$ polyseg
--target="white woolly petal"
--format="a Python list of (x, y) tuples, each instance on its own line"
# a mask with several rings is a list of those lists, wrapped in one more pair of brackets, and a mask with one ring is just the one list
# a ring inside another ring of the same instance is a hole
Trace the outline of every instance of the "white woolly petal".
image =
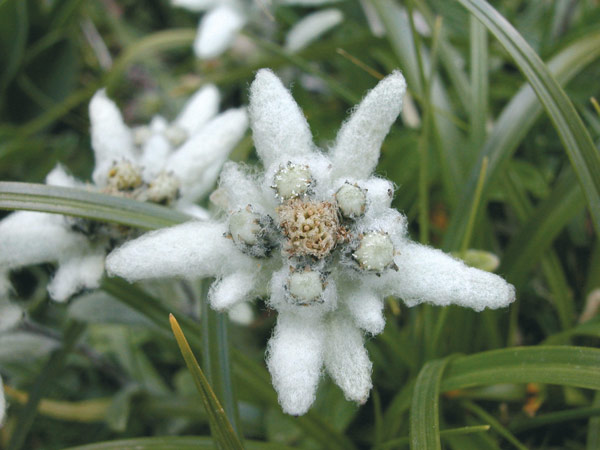
[(45, 183), (52, 186), (69, 187), (79, 187), (85, 184), (78, 180), (67, 172), (62, 164), (58, 163), (55, 167), (46, 177)]
[(246, 19), (241, 12), (227, 5), (223, 5), (215, 8), (205, 14), (201, 20), (197, 36), (194, 43), (194, 50), (198, 58), (205, 59), (210, 59), (218, 56), (230, 47), (240, 29), (244, 26)]
[(181, 7), (187, 9), (191, 11), (198, 12), (204, 11), (216, 5), (219, 0), (171, 0), (172, 5), (177, 7)]
[(391, 203), (393, 199), (393, 185), (390, 181), (380, 178), (372, 177), (367, 180), (360, 183), (360, 186), (366, 190), (368, 205), (368, 213), (375, 215), (380, 213), (391, 206)]
[(241, 325), (248, 326), (253, 322), (254, 318), (254, 312), (250, 304), (246, 302), (242, 302), (244, 303), (239, 303), (232, 307), (228, 312), (229, 319), (233, 322)]
[(225, 195), (226, 199), (226, 208), (232, 211), (242, 208), (250, 204), (260, 201), (262, 193), (254, 179), (249, 174), (242, 165), (234, 162), (226, 162), (220, 174), (219, 186)]
[(279, 313), (277, 320), (277, 324), (268, 345), (267, 354), (267, 365), (272, 378), (273, 385), (278, 394), (279, 402), (284, 412), (294, 415), (301, 415), (307, 412), (314, 401), (323, 363), (324, 341), (326, 332), (323, 322), (319, 320), (310, 320), (292, 313)]
[(69, 231), (64, 222), (64, 217), (51, 214), (25, 211), (19, 211), (10, 215), (0, 222), (0, 269), (11, 269), (34, 264), (59, 261), (88, 248), (88, 241), (83, 235)]
[(14, 327), (19, 324), (23, 317), (23, 310), (17, 304), (13, 303), (7, 299), (0, 297), (0, 333), (4, 332)]
[(175, 204), (175, 209), (191, 216), (196, 219), (207, 220), (211, 217), (209, 211), (195, 204), (180, 200)]
[(95, 157), (95, 168), (92, 176), (95, 183), (103, 187), (106, 183), (108, 171), (114, 162), (126, 159), (133, 162), (135, 158), (133, 150), (133, 137), (131, 132), (124, 122), (121, 114), (115, 103), (107, 97), (106, 92), (102, 88), (93, 97), (89, 106), (89, 112), (91, 127), (91, 139)]
[(178, 126), (186, 130), (189, 137), (199, 131), (202, 126), (218, 113), (220, 99), (220, 95), (216, 86), (209, 84), (198, 90), (187, 102), (183, 109), (174, 122)]
[(143, 170), (142, 172), (143, 178), (146, 182), (151, 182), (158, 174), (162, 172), (171, 153), (172, 148), (166, 137), (162, 134), (154, 134), (148, 139), (144, 145), (140, 163), (141, 163)]
[(385, 319), (383, 313), (383, 299), (381, 295), (369, 289), (353, 290), (348, 296), (346, 302), (348, 308), (357, 326), (371, 334), (376, 335), (382, 332), (385, 325)]
[(376, 87), (369, 92), (342, 127), (337, 135), (336, 142), (331, 152), (332, 163), (335, 176), (353, 176), (357, 178), (366, 178), (373, 172), (380, 156), (380, 148), (385, 137), (401, 110), (403, 97), (406, 91), (406, 81), (400, 72), (396, 71), (378, 83)]
[(0, 376), (0, 427), (3, 425), (5, 417), (6, 407), (6, 403), (4, 394), (4, 390), (2, 378)]
[(265, 69), (260, 69), (257, 73), (250, 89), (250, 100), (249, 111), (254, 143), (258, 154), (262, 161), (265, 168), (269, 167), (274, 161), (285, 157), (311, 155), (313, 147), (312, 136), (307, 122), (302, 112), (290, 93), (272, 71)]
[(486, 308), (496, 309), (508, 306), (515, 298), (515, 288), (497, 275), (467, 266), (462, 262), (439, 250), (411, 242), (406, 241), (405, 245), (399, 248), (399, 255), (394, 259), (398, 267), (398, 272), (390, 270), (384, 276), (388, 286), (389, 292), (401, 298), (410, 306), (425, 302), (443, 306), (454, 304), (480, 311)]
[(291, 52), (296, 52), (306, 47), (322, 35), (335, 26), (339, 24), (343, 20), (343, 16), (342, 12), (336, 9), (326, 9), (308, 15), (293, 26), (288, 33), (286, 37), (285, 48)]
[(213, 308), (217, 310), (225, 310), (230, 308), (241, 302), (251, 299), (251, 296), (257, 281), (256, 273), (240, 272), (236, 272), (226, 276), (212, 285), (209, 294), (209, 300)]
[(350, 319), (337, 314), (329, 324), (327, 331), (325, 352), (324, 356), (325, 366), (328, 372), (337, 385), (342, 389), (347, 399), (364, 404), (368, 398), (370, 390), (372, 386), (371, 377), (372, 364), (364, 347), (363, 336), (359, 329), (354, 325)]
[(385, 36), (385, 28), (379, 17), (375, 8), (370, 0), (359, 0), (362, 7), (370, 29), (374, 36), (379, 37)]
[(98, 288), (104, 271), (104, 251), (94, 254), (71, 258), (61, 263), (52, 280), (48, 287), (48, 291), (52, 299), (59, 302), (64, 302), (73, 295), (84, 289), (89, 289)]
[(244, 108), (229, 110), (219, 115), (208, 123), (202, 130), (194, 135), (169, 158), (166, 169), (173, 172), (181, 182), (181, 194), (188, 201), (193, 201), (209, 192), (214, 185), (220, 169), (232, 150), (243, 136), (248, 126), (248, 117)]
[(232, 272), (238, 268), (246, 268), (255, 262), (239, 252), (231, 240), (224, 236), (227, 230), (224, 224), (211, 222), (191, 221), (180, 225), (147, 233), (139, 238), (126, 243), (109, 254), (106, 260), (106, 268), (109, 275), (117, 275), (132, 281), (151, 278), (174, 277), (193, 278), (219, 275)]

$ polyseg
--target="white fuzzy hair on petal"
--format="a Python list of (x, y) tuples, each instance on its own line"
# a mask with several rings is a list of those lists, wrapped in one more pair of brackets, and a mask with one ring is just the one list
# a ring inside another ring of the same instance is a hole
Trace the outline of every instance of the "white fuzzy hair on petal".
[(377, 84), (365, 97), (339, 131), (334, 146), (331, 151), (331, 157), (335, 176), (351, 176), (359, 178), (367, 178), (374, 170), (380, 155), (380, 148), (385, 137), (402, 109), (402, 100), (406, 91), (406, 82), (400, 71), (395, 71)]
[(327, 328), (326, 343), (325, 347), (324, 360), (327, 371), (335, 382), (343, 391), (347, 399), (353, 401), (364, 404), (368, 398), (370, 390), (372, 386), (371, 377), (372, 364), (364, 347), (363, 336), (359, 329), (353, 324), (351, 319), (339, 314), (332, 319)]
[(222, 5), (211, 10), (204, 15), (200, 22), (197, 36), (194, 45), (194, 50), (198, 58), (203, 59), (209, 59), (217, 57), (230, 47), (239, 31), (245, 23), (245, 17), (237, 10), (227, 5)]
[(153, 134), (146, 142), (143, 147), (142, 157), (141, 158), (140, 163), (143, 169), (143, 179), (148, 182), (153, 180), (163, 170), (172, 150), (172, 148), (167, 138), (162, 134)]
[(323, 363), (324, 342), (326, 335), (326, 328), (322, 320), (311, 320), (293, 313), (285, 313), (279, 312), (276, 327), (268, 344), (267, 355), (267, 365), (272, 378), (273, 385), (278, 394), (279, 402), (285, 412), (292, 415), (301, 415), (307, 412), (314, 401)]
[(91, 126), (91, 139), (95, 157), (95, 168), (92, 176), (93, 180), (99, 187), (106, 184), (108, 172), (113, 163), (126, 159), (132, 162), (136, 160), (133, 151), (133, 137), (131, 132), (124, 122), (121, 114), (116, 104), (107, 97), (105, 89), (100, 89), (93, 97), (89, 106), (89, 114)]
[(326, 9), (308, 15), (294, 25), (287, 34), (285, 44), (285, 48), (291, 52), (296, 52), (305, 48), (329, 30), (343, 21), (343, 13), (337, 9)]
[(462, 262), (439, 250), (426, 246), (407, 241), (400, 248), (395, 260), (399, 271), (390, 271), (385, 275), (389, 293), (400, 297), (409, 307), (424, 302), (442, 306), (453, 304), (474, 309), (480, 311), (486, 308), (495, 309), (508, 306), (515, 298), (515, 290), (513, 286), (497, 275), (467, 266)]
[(73, 176), (68, 173), (62, 164), (58, 163), (54, 168), (46, 177), (45, 183), (48, 185), (64, 187), (78, 187), (84, 184), (73, 177)]
[(257, 281), (256, 273), (250, 272), (237, 272), (226, 276), (212, 285), (209, 294), (209, 300), (212, 307), (217, 310), (224, 310), (229, 309), (239, 303), (250, 299)]
[(356, 325), (367, 332), (373, 335), (377, 335), (383, 331), (385, 324), (385, 319), (383, 313), (383, 299), (381, 295), (370, 289), (356, 289), (349, 293), (346, 300), (346, 304)]
[(53, 300), (60, 302), (64, 302), (73, 295), (84, 289), (89, 289), (98, 288), (104, 271), (104, 251), (94, 254), (87, 254), (83, 256), (70, 258), (60, 263), (58, 268), (51, 282), (48, 286), (48, 291)]
[(188, 201), (193, 201), (209, 192), (215, 183), (219, 172), (227, 157), (244, 134), (248, 125), (248, 117), (245, 108), (227, 110), (213, 119), (199, 132), (193, 136), (170, 157), (167, 163), (166, 170), (175, 173), (181, 182), (181, 194)]
[(192, 221), (180, 225), (148, 233), (119, 247), (106, 257), (106, 271), (112, 275), (117, 275), (132, 281), (151, 278), (182, 277), (190, 279), (209, 276), (221, 276), (225, 268), (234, 270), (236, 265), (241, 268), (254, 266), (253, 261), (238, 251), (231, 240), (225, 237), (227, 230), (224, 224)]
[(8, 216), (0, 222), (0, 270), (12, 269), (29, 265), (50, 262), (55, 262), (69, 255), (75, 255), (88, 248), (87, 240), (83, 235), (69, 231), (64, 224), (64, 217), (46, 213), (23, 211), (18, 211)]
[(233, 211), (244, 207), (255, 202), (262, 197), (262, 193), (255, 179), (250, 175), (245, 167), (239, 164), (230, 161), (225, 163), (221, 172), (219, 181), (219, 185), (226, 197), (227, 208)]
[(183, 109), (174, 122), (177, 125), (185, 130), (191, 136), (200, 130), (202, 126), (206, 124), (209, 120), (217, 114), (219, 108), (220, 94), (216, 86), (210, 84), (203, 87), (193, 94), (186, 104)]
[(302, 112), (290, 93), (282, 84), (278, 77), (271, 71), (267, 69), (261, 69), (257, 73), (250, 89), (250, 102), (249, 106), (250, 122), (253, 134), (253, 138), (257, 152), (262, 161), (265, 168), (269, 167), (275, 160), (285, 157), (311, 155), (313, 148), (312, 136), (307, 122)]

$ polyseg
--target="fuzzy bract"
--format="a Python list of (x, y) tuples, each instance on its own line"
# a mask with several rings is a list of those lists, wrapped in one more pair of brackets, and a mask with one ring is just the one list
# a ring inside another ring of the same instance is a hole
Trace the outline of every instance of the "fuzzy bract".
[[(172, 4), (192, 11), (204, 13), (199, 22), (197, 34), (193, 46), (194, 52), (199, 59), (211, 59), (216, 58), (231, 47), (242, 28), (249, 22), (255, 22), (256, 28), (268, 28), (271, 24), (264, 21), (272, 21), (271, 14), (263, 11), (270, 6), (283, 5), (293, 5), (307, 7), (312, 7), (335, 2), (340, 0), (275, 0), (271, 2), (246, 2), (239, 0), (172, 0)], [(292, 52), (301, 50), (317, 39), (323, 34), (341, 22), (343, 18), (342, 12), (334, 8), (324, 11), (317, 11), (309, 14), (295, 25), (290, 31), (286, 39), (286, 49)]]
[(400, 112), (406, 88), (405, 80), (399, 72), (392, 73), (369, 92), (343, 125), (332, 147), (324, 151), (315, 146), (306, 120), (290, 93), (270, 70), (260, 70), (250, 88), (250, 121), (257, 153), (264, 166), (258, 173), (240, 164), (228, 162), (222, 170), (217, 198), (227, 211), (225, 220), (217, 222), (193, 222), (153, 232), (127, 243), (110, 254), (107, 260), (108, 272), (131, 281), (155, 277), (213, 277), (217, 279), (210, 289), (209, 300), (215, 309), (224, 310), (244, 301), (265, 295), (268, 306), (278, 311), (277, 323), (267, 348), (267, 364), (284, 412), (295, 415), (305, 414), (313, 402), (323, 367), (350, 400), (365, 403), (371, 388), (371, 363), (363, 344), (364, 333), (377, 334), (384, 329), (383, 298), (392, 295), (402, 298), (409, 306), (424, 302), (440, 305), (456, 304), (477, 309), (506, 307), (514, 298), (514, 288), (498, 276), (472, 268), (441, 251), (412, 242), (407, 235), (406, 218), (390, 206), (393, 194), (393, 183), (373, 175), (383, 140)]
[[(85, 189), (169, 206), (196, 217), (207, 218), (209, 213), (195, 204), (211, 190), (228, 155), (247, 130), (248, 121), (245, 109), (231, 109), (218, 115), (219, 95), (217, 88), (209, 84), (194, 94), (171, 124), (158, 115), (149, 125), (130, 129), (124, 122), (118, 107), (107, 96), (104, 90), (97, 91), (90, 103), (91, 137), (95, 160), (92, 185), (76, 180), (60, 164), (47, 176), (46, 183), (50, 185)], [(44, 263), (56, 263), (58, 267), (47, 288), (53, 300), (64, 301), (83, 289), (97, 288), (104, 271), (105, 254), (116, 245), (132, 237), (133, 231), (124, 227), (47, 213), (18, 211), (0, 221), (0, 297), (6, 297), (10, 289), (8, 274), (12, 270), (29, 265)]]

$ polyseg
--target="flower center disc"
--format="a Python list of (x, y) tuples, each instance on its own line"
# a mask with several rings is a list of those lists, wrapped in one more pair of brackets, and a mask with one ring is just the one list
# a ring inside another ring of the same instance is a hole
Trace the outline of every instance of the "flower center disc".
[(276, 208), (279, 216), (279, 222), (284, 234), (288, 239), (285, 245), (285, 249), (292, 256), (312, 256), (320, 259), (328, 255), (339, 241), (343, 239), (345, 235), (344, 230), (340, 227), (337, 208), (330, 202), (309, 202), (298, 199), (293, 199)]

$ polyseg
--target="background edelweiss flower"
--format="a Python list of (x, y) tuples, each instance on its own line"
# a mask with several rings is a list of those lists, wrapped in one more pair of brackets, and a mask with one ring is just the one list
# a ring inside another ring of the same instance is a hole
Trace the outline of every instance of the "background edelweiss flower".
[[(259, 5), (254, 2), (248, 4), (240, 0), (172, 0), (173, 5), (185, 8), (197, 12), (205, 12), (199, 23), (197, 35), (193, 46), (196, 56), (201, 59), (211, 59), (217, 57), (230, 48), (239, 32), (254, 17), (268, 18), (263, 10), (268, 7), (270, 2)], [(311, 13), (294, 25), (287, 34), (285, 45), (288, 50), (293, 52), (301, 50), (343, 20), (343, 14), (338, 9), (328, 9)], [(274, 0), (273, 4), (286, 5), (314, 6), (336, 2), (340, 0)]]
[[(46, 177), (48, 185), (92, 189), (111, 194), (168, 205), (198, 217), (208, 218), (208, 212), (193, 203), (211, 190), (225, 160), (247, 129), (247, 112), (243, 109), (232, 109), (218, 115), (219, 94), (214, 86), (208, 86), (195, 93), (172, 124), (157, 126), (159, 119), (155, 120), (138, 147), (134, 141), (134, 133), (125, 124), (118, 108), (106, 95), (104, 90), (97, 92), (90, 102), (91, 139), (95, 158), (95, 166), (92, 177), (95, 185), (91, 186), (72, 178), (60, 164)], [(53, 300), (63, 301), (82, 289), (98, 287), (104, 268), (104, 261), (107, 250), (127, 237), (128, 230), (53, 214), (19, 211), (10, 215), (0, 222), (0, 296), (7, 296), (10, 288), (8, 277), (10, 270), (28, 265), (50, 262), (58, 263), (58, 269), (47, 288)], [(169, 130), (185, 137), (177, 142), (178, 146), (169, 141)]]
[(391, 294), (400, 297), (410, 306), (425, 302), (441, 305), (457, 304), (477, 309), (506, 307), (514, 298), (514, 288), (496, 275), (472, 268), (438, 250), (412, 242), (407, 235), (405, 217), (391, 207), (392, 183), (372, 175), (379, 158), (381, 144), (400, 111), (406, 88), (403, 76), (398, 72), (391, 74), (370, 91), (341, 128), (332, 147), (325, 154), (315, 146), (306, 120), (291, 95), (271, 71), (261, 69), (252, 85), (249, 111), (255, 146), (265, 171), (255, 176), (239, 164), (228, 163), (221, 174), (220, 190), (229, 215), (223, 222), (192, 222), (147, 234), (115, 250), (107, 259), (108, 273), (123, 276), (131, 281), (156, 277), (217, 277), (208, 295), (213, 308), (221, 310), (263, 294), (269, 295), (268, 305), (278, 311), (277, 324), (268, 345), (267, 364), (284, 412), (296, 415), (305, 413), (313, 402), (323, 366), (350, 400), (364, 404), (371, 388), (371, 363), (363, 344), (363, 331), (378, 335), (384, 328), (383, 298)]

